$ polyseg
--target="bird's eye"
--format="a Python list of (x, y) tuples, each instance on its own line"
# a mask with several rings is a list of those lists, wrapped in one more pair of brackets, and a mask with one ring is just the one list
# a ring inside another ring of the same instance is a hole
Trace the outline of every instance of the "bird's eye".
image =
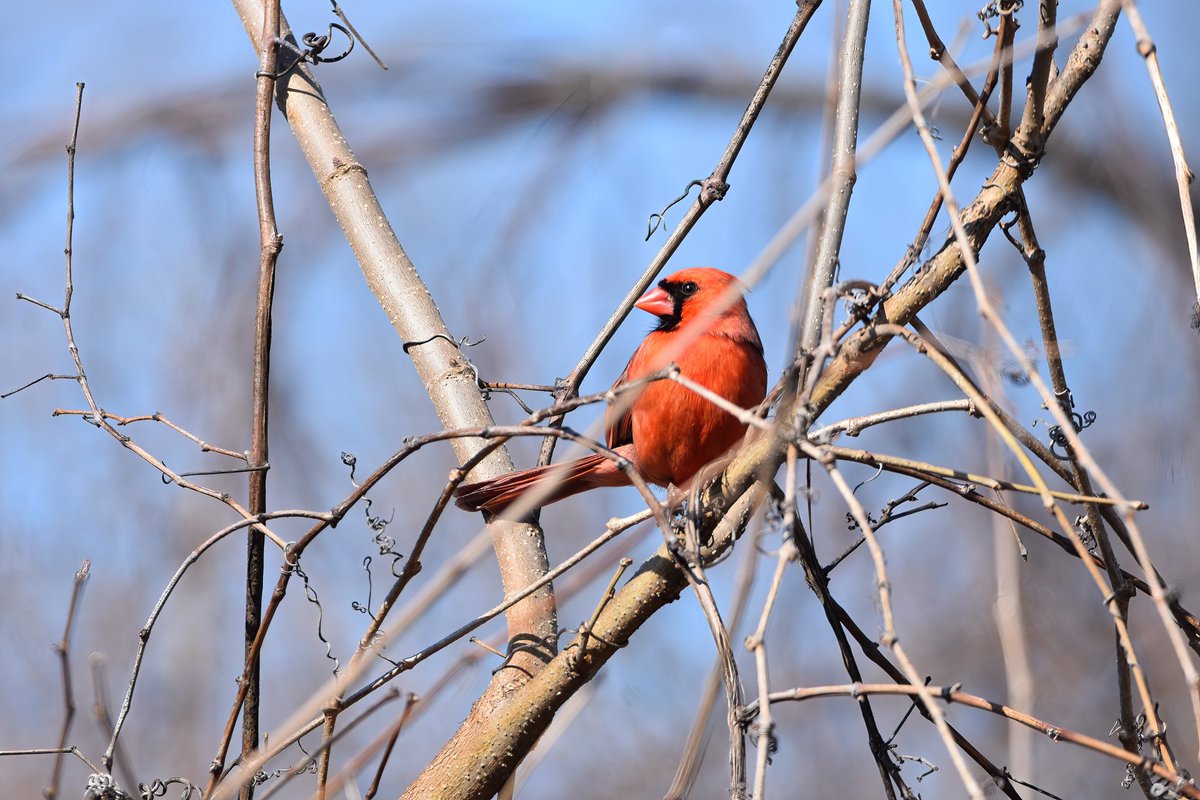
[(686, 297), (693, 295), (698, 291), (698, 286), (695, 282), (689, 281), (682, 285), (680, 290), (681, 294)]

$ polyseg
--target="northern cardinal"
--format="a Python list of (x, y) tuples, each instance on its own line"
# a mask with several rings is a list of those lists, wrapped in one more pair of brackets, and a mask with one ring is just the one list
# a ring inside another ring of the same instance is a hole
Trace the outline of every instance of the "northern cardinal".
[[(700, 267), (678, 271), (663, 280), (636, 303), (636, 307), (657, 316), (659, 322), (633, 354), (613, 388), (658, 371), (674, 361), (683, 375), (745, 409), (758, 404), (765, 396), (767, 376), (761, 341), (740, 292), (731, 304), (724, 298), (730, 286), (738, 283), (735, 277), (718, 269)], [(628, 460), (647, 482), (683, 488), (701, 468), (725, 455), (744, 435), (745, 425), (693, 391), (668, 379), (647, 383), (632, 403), (610, 408), (607, 419), (607, 445)], [(605, 455), (594, 454), (568, 462), (516, 471), (488, 481), (460, 485), (455, 494), (460, 508), (498, 513), (545, 480), (553, 486), (538, 503), (540, 507), (594, 487), (631, 485), (630, 478)]]

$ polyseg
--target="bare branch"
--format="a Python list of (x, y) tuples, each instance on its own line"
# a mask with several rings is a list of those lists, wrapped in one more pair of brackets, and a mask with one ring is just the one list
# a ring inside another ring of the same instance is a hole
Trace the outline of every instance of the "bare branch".
[(819, 341), (824, 313), (825, 292), (834, 282), (853, 186), (857, 179), (855, 170), (861, 96), (863, 63), (865, 58), (870, 2), (853, 2), (848, 4), (849, 11), (839, 62), (838, 97), (833, 131), (829, 202), (825, 208), (816, 260), (809, 268), (805, 291), (806, 305), (800, 323), (799, 335), (795, 337), (797, 346), (807, 351), (815, 350)]
[[(253, 134), (253, 165), (260, 245), (251, 375), (251, 444), (247, 462), (254, 470), (249, 473), (247, 506), (250, 514), (259, 516), (267, 510), (266, 490), (269, 465), (268, 442), (272, 316), (276, 267), (283, 240), (276, 223), (271, 180), (270, 138), (280, 35), (280, 0), (263, 2), (263, 17), (260, 35), (260, 60), (256, 86), (255, 119)], [(243, 677), (246, 688), (242, 709), (242, 732), (241, 757), (246, 758), (259, 744), (260, 668), (258, 657), (249, 653), (261, 622), (264, 575), (264, 538), (260, 531), (251, 528), (247, 533), (244, 633), (244, 652), (247, 662)], [(252, 800), (255, 786), (251, 783), (242, 787), (241, 800)], [(219, 774), (219, 769), (210, 772), (209, 793)]]
[(79, 602), (90, 571), (90, 562), (85, 560), (79, 570), (75, 573), (72, 591), (68, 606), (67, 616), (62, 637), (54, 649), (59, 656), (64, 696), (64, 715), (59, 740), (59, 757), (55, 759), (50, 781), (43, 791), (43, 796), (48, 800), (54, 800), (57, 796), (63, 760), (62, 756), (68, 752), (67, 743), (76, 709), (71, 677), (69, 644)]
[[(853, 684), (849, 685), (812, 687), (773, 693), (769, 702), (800, 701), (821, 697), (840, 696), (854, 697), (876, 694), (919, 696), (924, 692), (935, 698), (992, 713), (1032, 728), (1056, 741), (1066, 741), (1102, 754), (1140, 769), (1145, 769), (1170, 783), (1171, 788), (1184, 797), (1200, 799), (1200, 790), (1185, 778), (1161, 763), (1138, 757), (1099, 739), (1048, 723), (1005, 705), (960, 691), (955, 686), (943, 687), (908, 686), (884, 684)], [(746, 717), (752, 717), (759, 712), (754, 704), (746, 708)]]
[(1134, 0), (1122, 0), (1127, 19), (1137, 38), (1138, 51), (1145, 61), (1159, 106), (1170, 145), (1184, 226), (1191, 269), (1197, 293), (1197, 303), (1200, 304), (1200, 257), (1198, 251), (1195, 215), (1191, 200), (1190, 186), (1196, 176), (1187, 164), (1180, 134), (1158, 60), (1157, 49), (1143, 20)]

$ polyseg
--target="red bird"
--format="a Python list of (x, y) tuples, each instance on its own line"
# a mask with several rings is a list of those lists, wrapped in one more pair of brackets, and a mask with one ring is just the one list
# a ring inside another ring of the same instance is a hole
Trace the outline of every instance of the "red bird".
[[(684, 376), (745, 409), (757, 405), (765, 396), (767, 376), (761, 341), (740, 291), (732, 302), (726, 298), (729, 288), (738, 284), (736, 277), (714, 268), (683, 269), (664, 279), (634, 305), (658, 317), (658, 323), (634, 353), (613, 388), (658, 371), (674, 361)], [(610, 407), (607, 422), (607, 445), (628, 460), (647, 482), (683, 488), (702, 467), (722, 457), (744, 437), (745, 425), (693, 391), (668, 379), (647, 383), (632, 402)], [(455, 494), (460, 508), (497, 513), (544, 481), (552, 487), (538, 503), (540, 507), (594, 487), (631, 485), (630, 478), (609, 458), (596, 453), (569, 462), (517, 471), (492, 480), (460, 485)]]

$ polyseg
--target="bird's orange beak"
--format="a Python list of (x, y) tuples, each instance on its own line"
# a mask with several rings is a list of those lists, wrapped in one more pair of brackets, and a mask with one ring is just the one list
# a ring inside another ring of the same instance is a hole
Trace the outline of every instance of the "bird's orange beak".
[(675, 312), (675, 306), (674, 299), (662, 287), (655, 287), (636, 302), (635, 307), (657, 316), (672, 316)]

